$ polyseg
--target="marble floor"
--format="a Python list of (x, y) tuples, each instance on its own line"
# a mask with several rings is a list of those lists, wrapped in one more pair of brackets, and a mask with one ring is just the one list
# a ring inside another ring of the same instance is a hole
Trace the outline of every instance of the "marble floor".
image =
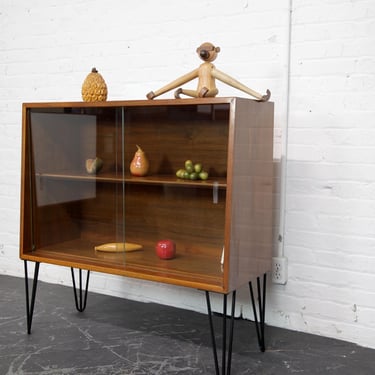
[[(20, 278), (0, 275), (0, 375), (105, 375), (130, 374), (134, 375), (173, 374), (181, 375), (215, 374), (208, 320), (206, 315), (151, 303), (141, 303), (93, 293), (89, 294), (86, 310), (82, 314), (75, 310), (72, 288), (39, 282), (32, 331), (29, 336), (26, 331), (24, 280)], [(252, 322), (236, 319), (231, 375), (255, 374), (259, 375), (312, 374), (362, 375), (375, 373), (374, 350), (363, 348), (349, 343), (273, 327), (266, 326), (266, 353), (259, 352), (254, 326)], [(214, 316), (215, 325), (220, 323), (219, 318)]]

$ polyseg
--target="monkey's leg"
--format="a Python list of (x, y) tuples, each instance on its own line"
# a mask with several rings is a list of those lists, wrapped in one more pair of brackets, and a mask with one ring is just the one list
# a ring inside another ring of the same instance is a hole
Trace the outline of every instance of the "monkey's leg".
[(176, 93), (174, 94), (176, 99), (180, 98), (180, 94), (184, 94), (184, 95), (196, 98), (210, 97), (214, 97), (218, 94), (218, 90), (216, 88), (214, 89), (209, 90), (208, 88), (204, 87), (198, 92), (197, 90), (189, 90), (180, 88), (174, 92)]
[(176, 99), (180, 99), (180, 94), (181, 94), (195, 98), (197, 98), (199, 96), (197, 91), (195, 90), (189, 90), (180, 88), (175, 91), (174, 95)]

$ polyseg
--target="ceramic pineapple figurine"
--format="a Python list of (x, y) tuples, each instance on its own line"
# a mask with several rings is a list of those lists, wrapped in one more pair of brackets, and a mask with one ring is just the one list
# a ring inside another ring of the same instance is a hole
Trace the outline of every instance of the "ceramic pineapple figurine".
[(103, 78), (98, 72), (96, 68), (94, 67), (91, 72), (87, 76), (83, 83), (81, 92), (83, 101), (88, 102), (106, 101), (108, 92), (106, 83)]

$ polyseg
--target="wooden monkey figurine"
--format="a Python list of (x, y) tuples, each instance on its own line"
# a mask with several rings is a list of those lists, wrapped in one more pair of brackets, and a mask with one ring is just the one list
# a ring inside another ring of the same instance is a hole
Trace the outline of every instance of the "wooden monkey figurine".
[(198, 77), (198, 86), (196, 90), (190, 90), (179, 88), (174, 93), (175, 98), (180, 98), (180, 95), (183, 94), (192, 97), (200, 98), (205, 97), (215, 97), (218, 93), (215, 83), (215, 78), (254, 97), (260, 101), (268, 101), (271, 95), (270, 91), (267, 90), (266, 95), (262, 95), (249, 88), (233, 78), (217, 69), (212, 63), (216, 58), (220, 51), (220, 47), (215, 47), (212, 43), (206, 42), (198, 47), (196, 51), (198, 55), (204, 62), (196, 69), (178, 78), (165, 86), (154, 92), (152, 91), (147, 94), (147, 99), (153, 99), (158, 96), (163, 94), (168, 91), (172, 90)]

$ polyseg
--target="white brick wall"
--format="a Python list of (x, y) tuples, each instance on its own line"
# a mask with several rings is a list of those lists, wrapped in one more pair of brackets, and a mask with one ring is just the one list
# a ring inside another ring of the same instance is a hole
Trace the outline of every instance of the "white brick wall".
[[(80, 100), (80, 85), (92, 66), (97, 66), (109, 86), (109, 99), (142, 99), (146, 93), (195, 68), (200, 62), (194, 50), (202, 41), (211, 41), (222, 47), (216, 66), (261, 93), (270, 88), (276, 107), (275, 157), (286, 159), (284, 251), (289, 260), (289, 280), (286, 286), (269, 285), (266, 317), (268, 324), (339, 338), (375, 348), (375, 181), (375, 129), (374, 125), (375, 47), (375, 1), (323, 0), (268, 0), (263, 2), (252, 0), (227, 0), (139, 1), (55, 0), (22, 2), (3, 0), (0, 11), (0, 273), (23, 276), (22, 264), (18, 258), (21, 116), (21, 103), (28, 101), (57, 101)], [(204, 300), (199, 292), (173, 287), (94, 273), (90, 290), (147, 301), (151, 300), (201, 311), (205, 309)], [(42, 264), (40, 276), (42, 280), (70, 285), (70, 270)], [(251, 318), (247, 290), (239, 292), (244, 315)], [(244, 95), (240, 92), (218, 83), (220, 95)], [(289, 40), (290, 2), (292, 5), (291, 44)], [(290, 74), (287, 66), (290, 46)]]
[(271, 310), (276, 315), (271, 318), (293, 328), (352, 341), (374, 347), (375, 308), (375, 167), (374, 107), (375, 93), (375, 3), (371, 1), (323, 1), (293, 1), (290, 88), (290, 114), (288, 131), (285, 236), (285, 253), (289, 260), (289, 279), (286, 287), (274, 288), (274, 292), (282, 302), (278, 303), (279, 310)]

